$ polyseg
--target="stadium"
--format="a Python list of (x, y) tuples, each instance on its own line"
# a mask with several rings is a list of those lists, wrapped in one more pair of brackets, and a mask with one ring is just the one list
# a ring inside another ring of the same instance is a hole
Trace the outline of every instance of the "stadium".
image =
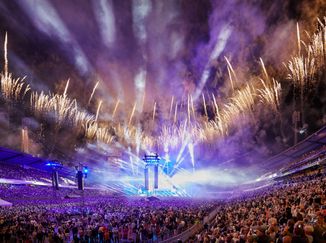
[(72, 0), (68, 1), (52, 0), (3, 0), (0, 4), (0, 242), (111, 242), (194, 242), (321, 243), (326, 241), (326, 2), (318, 0), (282, 1), (216, 0)]

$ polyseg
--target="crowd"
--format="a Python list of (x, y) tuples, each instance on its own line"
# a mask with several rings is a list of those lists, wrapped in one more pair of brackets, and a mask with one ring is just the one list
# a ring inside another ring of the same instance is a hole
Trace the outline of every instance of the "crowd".
[(193, 240), (197, 242), (247, 242), (268, 243), (272, 242), (285, 243), (322, 243), (326, 242), (326, 222), (325, 224), (326, 212), (325, 208), (326, 202), (326, 179), (323, 174), (319, 174), (311, 177), (309, 182), (303, 177), (285, 183), (279, 183), (258, 191), (248, 193), (240, 198), (235, 200), (225, 202), (219, 206), (217, 215), (212, 223), (206, 224), (203, 231), (198, 234)]
[(13, 207), (0, 209), (0, 242), (148, 242), (159, 241), (180, 233), (197, 222), (201, 221), (216, 205), (202, 201), (182, 199), (164, 199), (156, 201), (148, 201), (138, 198), (133, 199), (119, 196), (103, 195), (100, 197), (93, 197), (89, 196), (84, 198), (82, 203), (80, 198), (75, 200), (67, 199), (62, 199), (38, 202), (34, 200), (30, 205), (23, 203), (17, 204)]
[(150, 201), (137, 197), (124, 197), (105, 190), (86, 189), (82, 192), (72, 188), (62, 188), (58, 190), (45, 186), (0, 184), (0, 198), (14, 203), (12, 207), (0, 208), (0, 242), (109, 242), (158, 242), (180, 234), (194, 225), (200, 225), (208, 214), (214, 210), (217, 212), (212, 221), (204, 224), (203, 229), (190, 239), (189, 242), (221, 242), (240, 243), (244, 242), (271, 243), (326, 243), (326, 181), (325, 172), (319, 168), (299, 175), (289, 176), (277, 181), (273, 184), (259, 189), (244, 191), (232, 198), (217, 201), (171, 198)]
[(326, 157), (326, 145), (323, 145), (317, 149), (310, 151), (304, 154), (297, 159), (291, 162), (283, 172), (292, 171), (295, 169), (302, 167), (309, 164), (313, 164), (314, 162), (318, 162), (322, 160)]
[[(27, 200), (31, 200), (32, 203), (17, 203), (13, 207), (0, 209), (0, 242), (155, 242), (177, 235), (198, 222), (202, 222), (203, 218), (211, 211), (217, 208), (217, 214), (213, 221), (204, 225), (204, 230), (196, 235), (190, 242), (285, 242), (300, 242), (313, 243), (326, 242), (325, 206), (326, 198), (326, 178), (320, 173), (313, 176), (300, 178), (284, 183), (279, 182), (270, 187), (245, 193), (241, 197), (218, 202), (213, 202), (184, 199), (165, 199), (153, 201), (148, 201), (138, 198), (128, 198), (120, 196), (114, 196), (93, 190), (86, 190), (82, 205), (80, 197), (75, 200), (60, 198), (48, 200), (36, 199), (26, 196), (30, 193), (37, 198), (53, 189), (46, 187), (32, 187), (22, 186), (16, 194)], [(15, 189), (1, 186), (0, 191), (0, 197)], [(70, 193), (72, 189), (61, 189), (61, 196)], [(8, 194), (7, 199), (16, 197)]]
[(7, 184), (0, 184), (0, 198), (9, 201), (15, 205), (24, 205), (45, 204), (54, 202), (59, 203), (66, 199), (66, 200), (70, 202), (75, 201), (77, 202), (82, 200), (81, 199), (95, 200), (99, 197), (104, 197), (112, 195), (112, 191), (108, 190), (101, 190), (85, 189), (84, 191), (80, 191), (75, 188), (60, 188), (60, 190), (55, 190), (51, 187), (47, 186), (23, 185)]

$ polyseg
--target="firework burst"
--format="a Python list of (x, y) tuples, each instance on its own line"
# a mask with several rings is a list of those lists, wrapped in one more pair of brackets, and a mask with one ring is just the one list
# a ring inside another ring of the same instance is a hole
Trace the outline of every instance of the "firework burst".
[(272, 79), (272, 84), (270, 85), (266, 83), (263, 79), (260, 79), (263, 88), (259, 89), (258, 90), (259, 95), (261, 104), (262, 103), (271, 106), (274, 111), (277, 112), (279, 111), (280, 103), (280, 98), (281, 86), (279, 82), (278, 82), (274, 79)]

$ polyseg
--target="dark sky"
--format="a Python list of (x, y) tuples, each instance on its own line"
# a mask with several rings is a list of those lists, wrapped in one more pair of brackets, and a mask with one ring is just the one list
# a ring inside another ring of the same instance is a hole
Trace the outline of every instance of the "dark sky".
[[(6, 30), (9, 37), (10, 68), (16, 73), (23, 76), (27, 75), (30, 82), (37, 88), (47, 86), (53, 90), (58, 80), (65, 80), (69, 77), (77, 84), (80, 92), (93, 86), (95, 77), (102, 78), (110, 90), (110, 94), (115, 96), (121, 91), (113, 79), (118, 75), (128, 87), (138, 69), (144, 65), (151, 76), (154, 90), (165, 87), (167, 82), (173, 83), (172, 87), (182, 93), (181, 84), (185, 74), (189, 72), (193, 75), (195, 84), (197, 83), (209, 55), (216, 41), (216, 36), (224, 24), (228, 23), (233, 26), (234, 30), (229, 39), (223, 54), (232, 57), (234, 65), (255, 65), (258, 58), (264, 55), (266, 60), (276, 61), (274, 56), (269, 57), (266, 52), (267, 38), (275, 38), (275, 31), (280, 31), (291, 24), (299, 20), (308, 25), (316, 21), (310, 17), (320, 16), (325, 6), (319, 1), (199, 1), (167, 1), (163, 4), (159, 1), (142, 1), (151, 3), (150, 10), (141, 22), (146, 33), (146, 40), (140, 40), (135, 33), (133, 7), (138, 1), (80, 1), (76, 0), (70, 1), (55, 0), (37, 1), (6, 0), (0, 2), (0, 32), (3, 37)], [(109, 45), (101, 31), (105, 26), (101, 26), (102, 3), (106, 3), (111, 12), (114, 23), (114, 42)], [(76, 60), (81, 52), (83, 56), (81, 61), (86, 63), (78, 65)], [(176, 49), (174, 55), (167, 56), (168, 52), (173, 52), (172, 48)], [(172, 45), (178, 42), (181, 44), (175, 47)], [(129, 89), (122, 84), (122, 90)], [(316, 11), (317, 6), (323, 6)]]
[[(76, 98), (81, 106), (85, 106), (96, 80), (100, 80), (100, 88), (95, 97), (105, 100), (105, 105), (111, 108), (117, 98), (122, 99), (127, 111), (135, 100), (139, 99), (139, 94), (145, 92), (150, 109), (154, 100), (160, 102), (162, 108), (169, 100), (172, 95), (181, 100), (199, 87), (205, 70), (210, 71), (203, 89), (204, 93), (216, 93), (218, 98), (222, 100), (229, 96), (229, 87), (224, 56), (230, 59), (243, 85), (250, 78), (260, 74), (259, 57), (263, 58), (270, 73), (281, 81), (285, 80), (285, 72), (282, 62), (286, 62), (296, 49), (296, 22), (300, 23), (301, 28), (312, 32), (316, 23), (316, 18), (326, 12), (325, 1), (317, 0), (286, 1), (282, 0), (269, 1), (261, 0), (228, 0), (224, 1), (192, 0), (141, 1), (101, 0), (97, 1), (75, 0), (68, 1), (60, 0), (5, 0), (0, 2), (0, 37), (2, 41), (7, 30), (9, 41), (9, 69), (17, 76), (27, 76), (27, 82), (31, 84), (33, 90), (61, 92), (67, 79), (71, 79), (69, 96)], [(256, 127), (241, 131), (241, 136), (234, 132), (227, 143), (228, 151), (238, 151), (242, 155), (251, 145), (256, 146), (258, 154), (275, 147), (271, 154), (284, 147), (276, 144), (275, 137), (279, 137), (278, 125), (265, 125), (272, 120), (267, 112), (261, 123)], [(288, 103), (285, 102), (283, 115), (287, 116), (286, 124), (291, 122), (291, 96)], [(291, 85), (284, 84), (284, 101)], [(239, 135), (246, 146), (233, 147), (239, 142)], [(317, 112), (317, 121), (323, 115)], [(145, 72), (146, 82), (141, 80)], [(90, 110), (95, 111), (95, 104)], [(1, 57), (3, 52), (2, 47), (0, 51)], [(215, 49), (217, 54), (213, 55)]]

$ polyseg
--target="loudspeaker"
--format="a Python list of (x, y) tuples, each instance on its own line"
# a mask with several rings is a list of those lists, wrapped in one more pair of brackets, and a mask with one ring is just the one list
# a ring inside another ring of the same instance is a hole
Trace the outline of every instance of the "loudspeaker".
[(84, 179), (82, 171), (78, 171), (76, 176), (77, 178), (78, 190), (84, 190)]
[(52, 183), (53, 189), (54, 187), (57, 191), (59, 189), (58, 176), (58, 171), (53, 171), (52, 174)]
[(154, 168), (154, 189), (158, 189), (158, 165), (155, 165)]

